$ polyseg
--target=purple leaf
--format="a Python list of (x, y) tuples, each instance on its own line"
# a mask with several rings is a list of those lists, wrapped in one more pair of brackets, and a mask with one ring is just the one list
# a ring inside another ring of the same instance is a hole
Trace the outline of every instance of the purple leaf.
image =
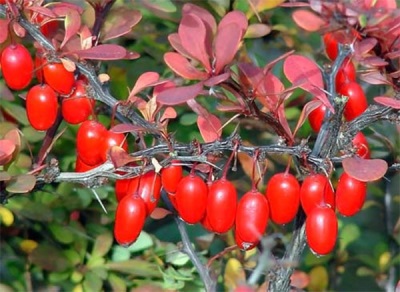
[(395, 109), (400, 109), (400, 100), (391, 97), (381, 96), (377, 96), (379, 97), (375, 97), (374, 100), (375, 102)]
[(188, 101), (189, 100), (193, 99), (202, 91), (203, 87), (203, 84), (204, 83), (200, 82), (195, 84), (187, 86), (167, 89), (167, 90), (160, 92), (157, 96), (157, 101), (162, 104), (167, 105), (175, 105), (184, 103)]
[(219, 74), (221, 75), (214, 76), (205, 81), (204, 84), (206, 86), (211, 87), (221, 83), (227, 80), (230, 76), (231, 75), (230, 72), (226, 72), (228, 73)]
[(136, 10), (131, 10), (125, 7), (114, 10), (108, 15), (107, 20), (102, 30), (101, 39), (103, 42), (112, 39), (119, 37), (126, 34), (130, 33), (133, 27), (141, 20), (142, 16), (140, 12)]
[(204, 67), (210, 72), (211, 70), (209, 55), (208, 55), (206, 47), (206, 29), (204, 24), (201, 19), (197, 16), (193, 14), (188, 14), (183, 16), (178, 29), (179, 38), (184, 49), (195, 59), (201, 62)]
[(354, 178), (361, 181), (366, 182), (378, 180), (384, 176), (388, 168), (387, 162), (381, 159), (364, 159), (357, 156), (355, 157), (351, 157), (343, 159), (342, 163), (344, 171), (349, 175)]
[(214, 74), (218, 75), (224, 68), (227, 65), (232, 61), (236, 53), (239, 48), (239, 46), (241, 39), (241, 32), (239, 27), (236, 23), (231, 23), (231, 24), (223, 26), (218, 27), (218, 31), (216, 36), (214, 49), (215, 51), (215, 70)]
[(118, 133), (128, 133), (132, 132), (135, 133), (143, 130), (143, 128), (142, 127), (131, 124), (122, 124), (124, 123), (113, 126), (110, 130), (111, 132)]
[(306, 10), (295, 10), (297, 11), (293, 12), (292, 17), (296, 24), (303, 29), (310, 32), (318, 31), (320, 28), (326, 24), (324, 20), (314, 13), (310, 11)]
[(83, 59), (102, 60), (117, 60), (126, 58), (128, 52), (124, 47), (114, 44), (103, 44), (96, 46), (89, 49), (71, 52), (72, 54), (76, 54), (79, 58)]
[(63, 41), (60, 46), (62, 48), (72, 37), (76, 35), (79, 30), (81, 26), (81, 17), (79, 13), (75, 10), (69, 10), (65, 16), (64, 26), (65, 28), (65, 33)]
[(177, 74), (182, 77), (188, 80), (203, 80), (205, 79), (209, 76), (206, 72), (198, 70), (197, 68), (193, 66), (193, 64), (188, 61), (185, 57), (180, 54), (173, 52), (169, 52), (165, 54), (164, 55), (164, 60), (165, 62), (170, 68), (172, 70)]

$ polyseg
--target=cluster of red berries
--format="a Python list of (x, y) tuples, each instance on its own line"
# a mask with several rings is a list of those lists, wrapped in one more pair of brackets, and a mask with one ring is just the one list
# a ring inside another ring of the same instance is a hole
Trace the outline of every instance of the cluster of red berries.
[(35, 74), (39, 84), (32, 86), (28, 91), (26, 97), (26, 108), (28, 120), (34, 129), (41, 131), (47, 130), (53, 125), (56, 120), (60, 103), (62, 115), (65, 121), (71, 124), (78, 124), (88, 119), (93, 112), (95, 102), (93, 98), (89, 98), (87, 92), (87, 83), (83, 75), (76, 78), (74, 73), (67, 70), (62, 63), (52, 62), (47, 61), (40, 52), (37, 53), (34, 61), (26, 47), (21, 44), (16, 43), (12, 43), (3, 50), (1, 57), (1, 66), (3, 77), (8, 87), (14, 90), (23, 90), (29, 86)]
[(10, 44), (2, 51), (1, 61), (2, 74), (7, 85), (14, 90), (22, 90), (29, 86), (35, 73), (38, 84), (31, 87), (28, 91), (26, 97), (26, 110), (28, 119), (32, 127), (39, 131), (46, 131), (55, 123), (58, 113), (60, 103), (62, 115), (65, 121), (71, 124), (81, 124), (77, 136), (77, 155), (76, 172), (86, 171), (106, 161), (109, 149), (115, 145), (121, 146), (126, 150), (128, 149), (124, 134), (111, 132), (98, 122), (93, 120), (88, 120), (93, 113), (95, 104), (95, 100), (89, 97), (87, 90), (88, 86), (85, 76), (76, 77), (74, 72), (67, 71), (62, 63), (48, 62), (40, 52), (37, 53), (34, 62), (27, 48), (20, 44)]
[(171, 165), (162, 169), (160, 175), (152, 171), (134, 178), (117, 180), (115, 190), (118, 203), (115, 222), (114, 232), (117, 242), (123, 245), (128, 245), (134, 243), (141, 231), (147, 218), (155, 208), (160, 197), (161, 187), (165, 190), (171, 202), (181, 219), (189, 224), (202, 224), (204, 228), (211, 232), (218, 233), (224, 233), (234, 228), (236, 242), (239, 248), (246, 250), (254, 248), (259, 242), (267, 227), (269, 219), (276, 224), (286, 224), (293, 221), (301, 205), (307, 216), (306, 225), (307, 240), (310, 247), (315, 253), (323, 255), (332, 251), (335, 245), (338, 232), (337, 218), (335, 212), (335, 207), (341, 215), (350, 216), (355, 214), (362, 208), (366, 194), (366, 183), (357, 181), (346, 174), (342, 175), (337, 186), (336, 195), (328, 178), (321, 174), (312, 174), (306, 177), (301, 185), (293, 175), (287, 172), (275, 174), (268, 182), (265, 195), (254, 189), (243, 195), (238, 201), (236, 188), (224, 175), (219, 179), (208, 183), (201, 177), (192, 172), (185, 176), (179, 161), (173, 161)]
[[(356, 70), (352, 61), (347, 57), (339, 69), (335, 80), (337, 93), (348, 97), (348, 99), (344, 109), (344, 117), (347, 121), (351, 121), (363, 113), (368, 108), (368, 103), (364, 92), (360, 84), (356, 82)], [(319, 132), (323, 122), (325, 115), (327, 109), (325, 105), (322, 105), (310, 113), (309, 118), (310, 125), (315, 132)], [(338, 42), (332, 33), (326, 33), (323, 38), (327, 55), (331, 60), (335, 60), (338, 54)], [(359, 132), (352, 141), (355, 148), (357, 148), (357, 154), (361, 157), (366, 158), (370, 158), (367, 141), (363, 133)]]

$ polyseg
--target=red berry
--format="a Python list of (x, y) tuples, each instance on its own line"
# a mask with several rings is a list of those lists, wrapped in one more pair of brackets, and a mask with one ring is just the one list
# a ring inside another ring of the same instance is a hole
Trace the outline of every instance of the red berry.
[(309, 214), (314, 208), (324, 206), (329, 206), (334, 209), (335, 205), (335, 201), (334, 192), (331, 186), (329, 179), (325, 175), (319, 174), (313, 174), (306, 177), (301, 186), (300, 191), (300, 199), (302, 207), (306, 214)]
[(237, 194), (235, 186), (229, 181), (222, 177), (221, 179), (214, 181), (209, 188), (208, 195), (206, 213), (206, 218), (210, 226), (212, 231), (218, 233), (224, 233), (228, 231), (233, 227), (235, 220), (236, 215), (237, 199)]
[(367, 186), (366, 182), (359, 181), (348, 175), (347, 173), (343, 172), (339, 179), (339, 181), (336, 190), (336, 206), (339, 213), (344, 216), (352, 216), (359, 212), (362, 208), (365, 201), (367, 190)]
[(139, 195), (143, 200), (146, 206), (146, 211), (149, 216), (157, 205), (160, 198), (161, 184), (161, 179), (159, 175), (153, 171), (150, 171), (138, 177), (137, 177), (131, 181), (128, 187), (127, 192), (128, 195)]
[(62, 63), (49, 63), (43, 66), (43, 74), (45, 82), (57, 92), (63, 95), (67, 95), (71, 93), (75, 85), (75, 80), (74, 73), (66, 70)]
[(235, 223), (236, 223), (235, 231), (238, 235), (240, 239), (249, 244), (257, 244), (261, 238), (264, 233), (268, 223), (269, 215), (269, 208), (267, 199), (264, 195), (257, 191), (249, 191), (240, 198), (237, 208), (236, 219)]
[(29, 52), (23, 45), (19, 44), (11, 44), (6, 47), (3, 51), (1, 57), (1, 66), (3, 77), (6, 83), (11, 89), (16, 90), (21, 90), (28, 86), (32, 79), (33, 75), (34, 65), (33, 60)]
[(329, 253), (333, 250), (335, 246), (338, 233), (338, 225), (337, 218), (335, 212), (331, 208), (325, 207), (315, 207), (308, 215), (305, 224), (307, 242), (311, 250), (315, 253), (321, 255), (325, 255)]
[(309, 122), (311, 127), (315, 132), (319, 132), (323, 122), (325, 115), (325, 113), (327, 109), (325, 105), (322, 104), (319, 106), (310, 113), (308, 117)]
[(62, 104), (62, 114), (65, 121), (71, 124), (78, 124), (87, 120), (89, 116), (93, 113), (94, 103), (95, 103), (94, 99), (87, 97), (85, 85), (87, 85), (82, 81), (78, 80), (76, 83), (76, 88), (72, 95), (63, 99)]
[(26, 98), (26, 108), (28, 119), (33, 128), (37, 130), (42, 131), (49, 129), (54, 123), (57, 117), (58, 107), (58, 102), (56, 93), (49, 86), (45, 85), (34, 85), (28, 92)]
[(95, 121), (84, 121), (80, 126), (78, 130), (76, 139), (78, 156), (82, 159), (83, 162), (89, 165), (96, 165), (104, 162), (101, 155), (102, 149), (101, 144), (103, 139), (107, 132), (106, 128), (100, 123)]
[(145, 204), (143, 200), (140, 196), (134, 195), (130, 195), (124, 197), (118, 204), (116, 211), (115, 223), (114, 228), (114, 234), (115, 238), (119, 244), (124, 245), (129, 245), (135, 242), (143, 228), (146, 217), (146, 208)]
[(370, 152), (367, 139), (366, 138), (362, 132), (358, 132), (355, 136), (352, 141), (353, 145), (357, 150), (356, 154), (362, 158), (366, 159), (370, 159)]
[(334, 34), (330, 33), (326, 33), (323, 37), (324, 44), (325, 46), (325, 50), (328, 56), (331, 60), (335, 60), (338, 54), (338, 42), (335, 37)]
[(285, 224), (293, 220), (297, 213), (300, 203), (300, 185), (296, 178), (292, 175), (288, 173), (278, 173), (271, 177), (267, 185), (266, 194), (269, 203), (270, 217), (272, 221), (278, 224)]
[(178, 184), (182, 178), (183, 176), (183, 169), (181, 165), (179, 160), (173, 160), (169, 166), (165, 167), (161, 170), (161, 175), (162, 185), (165, 191), (169, 193), (175, 193), (177, 189)]
[(343, 62), (337, 73), (335, 80), (336, 87), (336, 91), (344, 84), (350, 82), (355, 82), (356, 80), (356, 70), (354, 65), (352, 61), (348, 58), (346, 58)]
[(235, 241), (237, 246), (242, 250), (247, 251), (252, 249), (256, 247), (259, 241), (253, 243), (249, 242), (246, 242), (241, 239), (238, 233), (239, 232), (235, 232)]
[(178, 185), (175, 196), (178, 209), (179, 216), (186, 222), (190, 224), (194, 224), (199, 222), (204, 217), (206, 210), (208, 192), (208, 188), (205, 182), (199, 177), (193, 174), (189, 174), (189, 175), (181, 179)]
[(109, 153), (110, 148), (114, 146), (119, 146), (123, 148), (127, 153), (128, 149), (128, 146), (125, 135), (122, 133), (117, 133), (110, 131), (106, 131), (103, 138), (102, 143), (97, 147), (100, 147), (102, 161), (106, 161), (107, 160), (107, 156)]
[(75, 171), (76, 172), (85, 172), (94, 168), (98, 166), (99, 165), (88, 165), (81, 160), (78, 155), (76, 160)]
[(362, 88), (357, 82), (348, 82), (339, 87), (340, 88), (336, 91), (340, 94), (348, 97), (348, 100), (345, 106), (344, 112), (344, 116), (348, 121), (352, 120), (360, 115), (367, 109), (368, 105), (366, 97)]
[(138, 180), (138, 177), (133, 177), (135, 178), (123, 179), (117, 179), (115, 183), (115, 193), (117, 201), (120, 202), (124, 196), (125, 197), (128, 193), (129, 185), (131, 184), (133, 180)]

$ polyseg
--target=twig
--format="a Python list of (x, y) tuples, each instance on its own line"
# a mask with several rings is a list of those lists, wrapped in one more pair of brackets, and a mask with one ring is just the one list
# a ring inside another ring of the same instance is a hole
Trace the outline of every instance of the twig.
[(208, 268), (201, 262), (194, 249), (192, 245), (186, 229), (185, 223), (176, 216), (174, 218), (181, 236), (183, 245), (182, 252), (188, 255), (191, 261), (197, 270), (205, 286), (206, 291), (211, 292), (216, 291), (216, 280), (212, 279), (209, 272)]

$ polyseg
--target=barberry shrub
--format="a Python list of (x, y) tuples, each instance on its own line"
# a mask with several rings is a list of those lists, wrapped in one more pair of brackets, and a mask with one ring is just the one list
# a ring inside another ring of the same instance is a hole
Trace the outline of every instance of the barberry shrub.
[(246, 0), (222, 1), (131, 1), (93, 0), (69, 1), (0, 1), (1, 98), (0, 103), (0, 273), (2, 290), (29, 291), (53, 289), (69, 291), (163, 291), (247, 291), (332, 290), (395, 291), (399, 265), (399, 153), (400, 97), (399, 92), (400, 12), (395, 0), (323, 1)]

